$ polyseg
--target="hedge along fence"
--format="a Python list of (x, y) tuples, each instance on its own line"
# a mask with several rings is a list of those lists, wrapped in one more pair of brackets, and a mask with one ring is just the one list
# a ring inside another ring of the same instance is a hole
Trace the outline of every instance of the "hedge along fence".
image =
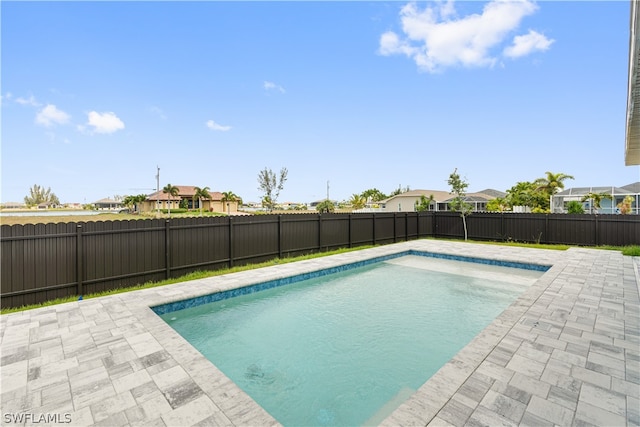
[[(284, 257), (341, 248), (392, 243), (426, 237), (463, 238), (462, 220), (456, 212), (391, 213), (270, 215), (141, 220), (2, 226), (0, 238), (0, 276), (3, 307), (13, 307), (42, 302), (60, 297), (87, 294), (180, 276), (198, 270), (212, 270)], [(622, 245), (640, 244), (640, 216), (632, 215), (501, 214), (473, 213), (467, 219), (470, 239), (587, 245)]]

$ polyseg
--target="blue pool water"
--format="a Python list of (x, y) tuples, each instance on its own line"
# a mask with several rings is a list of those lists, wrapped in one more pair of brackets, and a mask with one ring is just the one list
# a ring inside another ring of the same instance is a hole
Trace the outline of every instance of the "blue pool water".
[(162, 318), (283, 425), (300, 426), (338, 425), (347, 426), (378, 423), (405, 400), (521, 294), (543, 272), (446, 260), (439, 260), (410, 255), (310, 279), (162, 314)]

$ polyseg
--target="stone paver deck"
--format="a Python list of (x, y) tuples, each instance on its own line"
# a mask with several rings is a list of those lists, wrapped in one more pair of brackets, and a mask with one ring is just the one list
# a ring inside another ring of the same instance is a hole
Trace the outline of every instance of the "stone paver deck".
[(640, 306), (638, 290), (640, 267), (638, 258), (623, 257), (619, 252), (576, 248), (564, 252), (429, 240), (420, 240), (261, 269), (82, 301), (0, 316), (0, 403), (3, 425), (123, 425), (178, 426), (232, 425), (263, 426), (279, 424), (153, 312), (151, 306), (410, 249), (551, 265), (551, 269), (383, 422), (382, 426), (413, 425), (523, 425), (640, 426)]

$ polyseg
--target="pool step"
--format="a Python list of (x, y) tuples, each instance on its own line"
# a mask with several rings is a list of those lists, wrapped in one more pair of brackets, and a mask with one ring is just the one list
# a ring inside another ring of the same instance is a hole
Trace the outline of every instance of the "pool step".
[(394, 397), (387, 402), (371, 417), (361, 425), (365, 426), (377, 426), (411, 396), (417, 391), (408, 387), (403, 387)]

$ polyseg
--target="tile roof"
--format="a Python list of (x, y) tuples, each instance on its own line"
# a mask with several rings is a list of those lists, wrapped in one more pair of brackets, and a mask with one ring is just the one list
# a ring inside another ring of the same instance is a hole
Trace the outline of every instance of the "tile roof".
[[(178, 189), (178, 198), (182, 199), (185, 198), (191, 198), (195, 195), (196, 189), (195, 191), (196, 186), (192, 186), (176, 185)], [(161, 190), (150, 194), (147, 198), (147, 200), (169, 200), (169, 194), (164, 192)], [(222, 200), (223, 196), (222, 192), (212, 191), (208, 191), (212, 198), (209, 200), (218, 201)], [(177, 200), (177, 198), (171, 195), (171, 200)]]

